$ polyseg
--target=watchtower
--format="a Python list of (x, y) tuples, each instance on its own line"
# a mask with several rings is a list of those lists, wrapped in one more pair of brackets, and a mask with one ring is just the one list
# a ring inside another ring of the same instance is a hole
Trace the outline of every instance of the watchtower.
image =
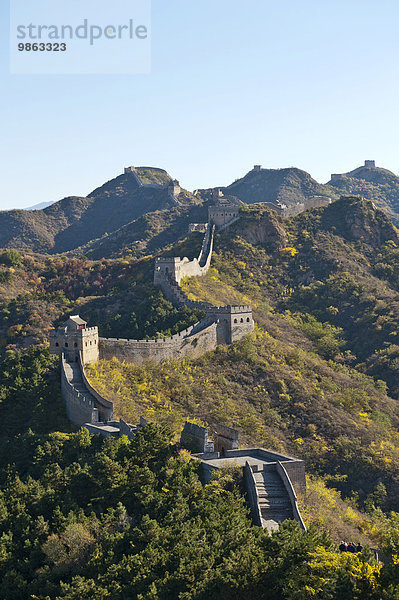
[(179, 282), (183, 275), (181, 271), (181, 267), (182, 259), (178, 257), (174, 257), (168, 258), (161, 257), (156, 259), (155, 267), (154, 272), (154, 285), (160, 285), (163, 281), (168, 280), (175, 282)]
[(95, 363), (99, 360), (98, 337), (98, 327), (87, 327), (87, 322), (80, 318), (79, 315), (73, 315), (61, 326), (55, 329), (50, 332), (50, 353), (60, 355), (63, 353), (68, 361), (76, 362), (79, 357), (79, 352), (81, 352), (83, 364)]
[(223, 227), (238, 217), (239, 213), (239, 206), (231, 203), (226, 199), (222, 196), (218, 197), (218, 201), (213, 205), (209, 206), (208, 211), (208, 220), (211, 225), (215, 224), (217, 228)]
[(376, 168), (375, 161), (376, 160), (365, 160), (364, 165), (365, 167), (372, 168)]
[(129, 166), (124, 168), (124, 173), (126, 174), (131, 173), (135, 173), (136, 171), (135, 167), (133, 166)]
[(254, 165), (253, 170), (257, 172), (260, 172), (262, 168), (262, 165)]
[(171, 196), (175, 199), (178, 197), (181, 192), (181, 188), (178, 179), (177, 181), (176, 179), (171, 181), (168, 185), (168, 191)]
[(238, 305), (236, 306), (229, 306), (211, 307), (207, 308), (207, 316), (214, 320), (217, 324), (217, 336), (219, 344), (230, 344), (244, 337), (245, 335), (254, 331), (254, 323), (252, 313), (252, 307), (248, 305)]

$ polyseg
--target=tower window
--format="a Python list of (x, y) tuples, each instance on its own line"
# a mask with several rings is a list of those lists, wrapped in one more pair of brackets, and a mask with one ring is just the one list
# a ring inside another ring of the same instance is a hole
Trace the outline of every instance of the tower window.
[(237, 319), (234, 319), (234, 323), (236, 324), (237, 323)]
[(77, 346), (77, 342), (75, 342), (74, 345), (75, 349)]
[(56, 347), (59, 347), (59, 343), (57, 341), (55, 344)]
[(247, 318), (247, 322), (249, 323), (250, 322), (250, 318), (248, 316)]
[(65, 347), (68, 347), (69, 346), (68, 342), (65, 342)]

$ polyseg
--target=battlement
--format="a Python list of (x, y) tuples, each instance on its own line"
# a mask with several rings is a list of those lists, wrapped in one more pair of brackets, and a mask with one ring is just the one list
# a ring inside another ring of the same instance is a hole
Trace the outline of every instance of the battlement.
[(262, 165), (254, 165), (253, 170), (258, 172), (261, 171), (262, 167)]
[(251, 312), (252, 312), (252, 306), (250, 305), (233, 305), (230, 307), (232, 313)]
[(126, 339), (122, 338), (100, 338), (100, 341), (120, 342), (126, 344), (141, 344), (145, 345), (164, 344), (172, 343), (177, 341), (181, 341), (182, 338), (189, 336), (191, 332), (201, 324), (198, 322), (193, 325), (169, 337), (161, 338), (146, 340)]
[(365, 160), (364, 165), (365, 167), (372, 168), (376, 168), (375, 160)]
[(212, 312), (217, 312), (225, 314), (225, 313), (232, 314), (236, 314), (243, 313), (252, 312), (252, 307), (249, 305), (227, 305), (225, 306), (216, 306), (211, 308)]

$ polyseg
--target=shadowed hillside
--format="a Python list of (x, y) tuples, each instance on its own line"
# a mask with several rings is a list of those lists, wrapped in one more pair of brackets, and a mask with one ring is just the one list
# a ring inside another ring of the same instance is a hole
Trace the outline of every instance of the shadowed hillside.
[[(120, 175), (95, 190), (87, 197), (68, 197), (42, 210), (16, 210), (0, 212), (0, 247), (28, 248), (40, 252), (59, 253), (74, 249), (104, 235), (109, 234), (146, 213), (169, 208), (173, 205), (166, 185), (172, 180), (165, 171), (146, 168), (137, 172), (143, 175), (144, 186), (140, 186), (135, 177), (130, 172)], [(183, 206), (196, 202), (192, 195), (182, 189), (178, 200)]]

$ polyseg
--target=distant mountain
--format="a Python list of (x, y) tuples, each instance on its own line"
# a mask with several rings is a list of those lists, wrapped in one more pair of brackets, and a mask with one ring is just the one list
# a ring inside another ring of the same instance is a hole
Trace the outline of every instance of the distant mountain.
[[(139, 257), (182, 239), (186, 233), (189, 222), (206, 221), (208, 204), (215, 201), (214, 189), (201, 189), (192, 194), (184, 189), (163, 169), (152, 167), (127, 167), (125, 172), (92, 191), (87, 197), (71, 196), (42, 208), (40, 204), (27, 209), (12, 210), (0, 212), (0, 247), (11, 247), (49, 253), (61, 253), (71, 251), (87, 253), (94, 257), (110, 257), (124, 254)], [(399, 226), (399, 177), (387, 170), (375, 167), (374, 161), (366, 161), (365, 165), (347, 173), (333, 175), (327, 185), (318, 183), (310, 174), (297, 168), (267, 169), (257, 165), (243, 177), (226, 186), (219, 188), (227, 200), (239, 204), (254, 204), (261, 203), (279, 206), (282, 216), (291, 216), (312, 208), (326, 205), (342, 196), (363, 196), (385, 211), (395, 224)]]
[(57, 201), (49, 201), (47, 202), (42, 202), (37, 204), (30, 207), (26, 207), (21, 210), (41, 210), (50, 206), (56, 202)]
[(328, 186), (335, 189), (340, 194), (360, 195), (372, 201), (380, 208), (387, 212), (395, 224), (399, 225), (399, 177), (392, 172), (382, 168), (376, 167), (374, 161), (367, 160), (364, 165), (346, 173), (340, 174), (332, 174)]
[(56, 253), (69, 251), (112, 232), (149, 212), (179, 206), (183, 207), (198, 202), (192, 194), (179, 188), (178, 182), (174, 182), (168, 173), (161, 169), (150, 167), (129, 170), (96, 189), (86, 197), (68, 197), (41, 210), (13, 210), (0, 213), (0, 247), (9, 247), (28, 248), (34, 251)]
[[(243, 202), (250, 204), (262, 202), (269, 202), (275, 204), (282, 204), (290, 207), (302, 203), (311, 205), (313, 197), (337, 198), (336, 189), (320, 184), (312, 178), (310, 174), (297, 168), (267, 169), (256, 166), (244, 176), (225, 187), (221, 187), (222, 192), (228, 196), (234, 196)], [(199, 190), (206, 197), (209, 190)]]

